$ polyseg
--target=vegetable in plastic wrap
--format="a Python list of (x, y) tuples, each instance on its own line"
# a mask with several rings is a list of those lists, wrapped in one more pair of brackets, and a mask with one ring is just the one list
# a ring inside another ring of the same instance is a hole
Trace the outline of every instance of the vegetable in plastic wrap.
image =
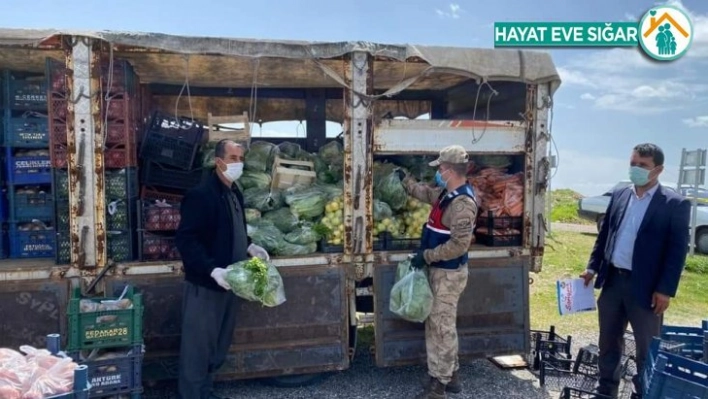
[(253, 208), (263, 212), (273, 211), (281, 208), (284, 204), (284, 199), (281, 191), (276, 189), (272, 190), (268, 188), (264, 189), (255, 188), (251, 188), (243, 191), (245, 206), (247, 208)]
[(311, 223), (303, 223), (303, 224), (285, 235), (284, 239), (287, 243), (299, 245), (305, 245), (315, 243), (321, 239), (321, 236), (314, 227)]
[(415, 177), (419, 181), (426, 182), (430, 182), (434, 181), (435, 176), (437, 169), (429, 166), (429, 162), (433, 161), (437, 157), (431, 156), (402, 156), (397, 159), (399, 165), (405, 168), (411, 176)]
[(325, 206), (327, 202), (327, 194), (316, 187), (303, 188), (293, 187), (286, 192), (285, 197), (285, 201), (290, 207), (290, 209), (298, 218), (312, 220), (317, 218), (323, 215), (325, 211)]
[(399, 264), (397, 271), (397, 276), (403, 276), (393, 286), (391, 290), (389, 309), (390, 311), (403, 319), (408, 321), (422, 323), (427, 319), (431, 312), (434, 298), (425, 271), (412, 269), (409, 261), (404, 261)]
[(270, 187), (271, 183), (271, 176), (265, 172), (261, 172), (246, 170), (238, 180), (238, 181), (244, 189), (256, 188), (261, 189), (266, 189)]
[(314, 253), (317, 251), (317, 243), (314, 242), (312, 243), (302, 245), (286, 242), (282, 242), (275, 255), (282, 256), (289, 256), (306, 255)]
[(247, 223), (251, 223), (261, 218), (261, 213), (259, 210), (250, 208), (246, 208), (244, 211), (245, 218)]
[(277, 210), (269, 212), (262, 214), (261, 218), (264, 220), (270, 221), (278, 230), (285, 234), (286, 234), (298, 227), (300, 221), (290, 208), (284, 207)]
[(283, 240), (283, 234), (279, 229), (272, 224), (268, 223), (264, 223), (260, 224), (255, 224), (251, 225), (252, 231), (248, 233), (254, 243), (261, 246), (270, 253), (276, 253)]
[(387, 204), (395, 211), (402, 209), (406, 205), (408, 197), (406, 190), (395, 172), (392, 172), (380, 180), (379, 184), (375, 187), (374, 196)]
[(344, 154), (342, 145), (336, 141), (332, 141), (319, 149), (318, 155), (325, 164), (328, 165), (328, 170), (318, 174), (318, 179), (325, 183), (335, 183), (343, 179)]
[(343, 195), (343, 182), (336, 184), (325, 184), (320, 182), (316, 182), (313, 187), (314, 187), (325, 193), (328, 202)]
[(259, 302), (265, 306), (272, 307), (278, 306), (286, 301), (284, 286), (282, 278), (277, 269), (272, 263), (254, 257), (248, 260), (238, 262), (227, 267), (227, 271), (226, 279), (235, 295), (247, 300), (255, 302)]
[[(309, 161), (314, 163), (315, 156), (303, 150), (300, 145), (290, 142), (282, 142), (277, 146), (279, 150), (278, 156), (283, 159), (289, 160), (300, 161)], [(292, 169), (307, 170), (311, 170), (307, 167), (299, 166), (287, 166)]]
[(375, 222), (379, 222), (387, 218), (390, 218), (394, 215), (389, 205), (386, 203), (377, 199), (374, 199), (373, 204), (373, 218)]
[(393, 173), (397, 166), (391, 163), (385, 162), (374, 162), (373, 167), (373, 181), (374, 187), (378, 186), (383, 179), (392, 173)]
[(244, 169), (261, 172), (270, 172), (275, 158), (279, 151), (277, 146), (271, 143), (262, 141), (255, 141), (257, 142), (252, 142), (248, 150), (245, 155)]

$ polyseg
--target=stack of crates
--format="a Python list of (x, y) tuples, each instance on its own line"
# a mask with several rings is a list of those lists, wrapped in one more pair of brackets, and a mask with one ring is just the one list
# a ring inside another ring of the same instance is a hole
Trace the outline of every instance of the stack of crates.
[[(140, 93), (138, 80), (130, 64), (123, 60), (102, 61), (100, 79), (101, 119), (96, 125), (106, 133), (103, 152), (105, 171), (104, 179), (105, 195), (107, 250), (107, 257), (117, 262), (129, 261), (135, 259), (136, 252), (135, 231), (137, 219), (136, 201), (138, 194), (137, 150), (139, 143), (139, 132), (142, 128)], [(61, 64), (51, 60), (46, 64), (50, 78), (50, 90), (49, 95), (51, 99), (50, 118), (52, 164), (54, 176), (57, 223), (57, 263), (64, 264), (70, 261), (70, 241), (68, 176), (67, 163), (67, 136), (77, 134), (71, 127), (72, 123), (67, 123), (66, 78), (70, 72)]]
[(90, 398), (127, 397), (139, 399), (143, 391), (142, 382), (142, 366), (144, 354), (143, 337), (143, 310), (142, 295), (133, 291), (133, 286), (126, 286), (120, 297), (105, 297), (83, 298), (79, 288), (73, 289), (68, 308), (68, 338), (67, 353), (75, 362), (88, 367), (89, 381), (91, 385)]
[(9, 253), (10, 258), (52, 258), (55, 252), (54, 206), (48, 132), (46, 76), (40, 75), (23, 75), (9, 71), (4, 71), (4, 127), (3, 142), (5, 149), (5, 174), (7, 183), (6, 196), (9, 204), (8, 219)]
[(206, 128), (202, 123), (186, 118), (174, 117), (155, 111), (146, 127), (140, 152), (142, 179), (143, 186), (141, 190), (138, 245), (141, 261), (177, 260), (180, 256), (175, 244), (175, 232), (179, 224), (179, 205), (183, 194), (201, 182), (205, 174), (199, 154), (206, 137)]
[(708, 339), (708, 320), (704, 320), (701, 327), (663, 326), (661, 336), (653, 339), (645, 367), (643, 371), (643, 398), (648, 399), (671, 398), (708, 398), (708, 357), (705, 353), (705, 343)]

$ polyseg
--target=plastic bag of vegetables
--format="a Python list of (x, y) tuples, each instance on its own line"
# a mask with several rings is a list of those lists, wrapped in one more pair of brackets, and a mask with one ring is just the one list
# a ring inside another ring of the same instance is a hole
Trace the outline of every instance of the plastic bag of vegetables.
[(261, 172), (265, 172), (270, 171), (275, 157), (279, 152), (278, 147), (274, 144), (262, 141), (255, 141), (257, 142), (252, 142), (248, 150), (245, 155), (244, 169)]
[(406, 190), (395, 172), (391, 172), (380, 180), (374, 191), (375, 197), (386, 203), (395, 211), (402, 209), (406, 205), (408, 197)]
[(393, 286), (391, 290), (389, 309), (390, 311), (403, 319), (408, 321), (422, 323), (426, 320), (431, 312), (434, 298), (426, 275), (423, 270), (416, 270), (411, 267), (410, 260), (399, 262), (396, 275), (397, 281)]
[(238, 181), (244, 189), (256, 188), (261, 189), (266, 189), (270, 187), (271, 183), (271, 176), (264, 172), (252, 171), (248, 170), (243, 172), (242, 176), (238, 180)]
[(247, 207), (244, 211), (245, 218), (247, 223), (250, 223), (255, 221), (261, 218), (261, 212), (256, 209), (248, 208)]
[(317, 251), (317, 243), (315, 242), (303, 245), (290, 243), (285, 241), (280, 244), (278, 250), (274, 253), (279, 256), (287, 256), (306, 255), (311, 254)]
[(321, 239), (321, 235), (317, 231), (311, 223), (304, 223), (285, 235), (284, 239), (287, 243), (299, 245), (306, 245), (310, 244), (315, 243)]
[(281, 191), (276, 189), (272, 190), (268, 188), (263, 189), (257, 188), (251, 188), (243, 191), (245, 206), (248, 208), (253, 208), (263, 212), (273, 211), (281, 208), (284, 204), (283, 196)]
[(250, 224), (251, 228), (251, 231), (247, 233), (255, 244), (260, 245), (270, 253), (276, 253), (283, 239), (283, 235), (281, 231), (271, 223), (267, 221), (263, 221), (266, 223), (256, 223)]
[(284, 207), (279, 209), (265, 213), (260, 217), (264, 220), (270, 221), (278, 230), (285, 234), (289, 233), (293, 230), (298, 227), (299, 223), (298, 217), (292, 212), (290, 208)]
[(324, 214), (327, 201), (327, 194), (318, 188), (316, 187), (300, 187), (296, 186), (288, 190), (285, 195), (285, 201), (290, 207), (290, 209), (294, 215), (301, 219), (307, 219), (312, 220)]
[(254, 257), (248, 260), (238, 262), (227, 267), (226, 281), (228, 282), (234, 294), (249, 301), (258, 302), (268, 307), (274, 307), (280, 305), (286, 301), (284, 286), (282, 278), (277, 269), (272, 263)]

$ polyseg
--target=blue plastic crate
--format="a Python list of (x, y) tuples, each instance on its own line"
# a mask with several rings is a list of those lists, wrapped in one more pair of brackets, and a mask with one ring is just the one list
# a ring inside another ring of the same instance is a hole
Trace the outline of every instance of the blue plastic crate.
[(7, 195), (7, 188), (5, 187), (0, 187), (0, 223), (4, 222), (7, 220), (8, 214), (8, 203), (9, 203)]
[(693, 360), (702, 360), (704, 355), (704, 341), (705, 337), (708, 332), (708, 321), (704, 321), (702, 327), (674, 326), (662, 326), (661, 337), (662, 341), (669, 342), (677, 344), (681, 344), (680, 348), (677, 348), (678, 354)]
[[(85, 365), (78, 365), (74, 371), (73, 392), (64, 394), (46, 397), (46, 399), (88, 399), (91, 388), (88, 378), (89, 368)], [(59, 334), (50, 334), (46, 336), (47, 349), (53, 356), (66, 357), (65, 353), (60, 352), (60, 348), (61, 338)], [(77, 362), (73, 359), (74, 362)]]
[(6, 86), (8, 102), (4, 105), (9, 108), (19, 110), (46, 110), (47, 106), (47, 90), (46, 79), (43, 77), (37, 77), (19, 78), (7, 76)]
[(10, 220), (14, 222), (38, 220), (48, 222), (54, 220), (54, 202), (53, 193), (34, 188), (28, 189), (17, 187), (10, 187), (9, 192), (11, 213)]
[(39, 227), (41, 230), (24, 230), (28, 227), (34, 227), (35, 224), (29, 223), (11, 223), (8, 231), (9, 239), (10, 258), (51, 258), (55, 256), (56, 238), (56, 233), (53, 227)]
[(31, 185), (50, 184), (52, 181), (52, 172), (50, 155), (25, 155), (37, 153), (32, 151), (18, 153), (13, 155), (13, 149), (9, 147), (6, 150), (6, 159), (8, 178), (8, 183), (16, 185), (22, 184), (25, 185)]
[(656, 336), (652, 341), (643, 373), (643, 394), (645, 399), (664, 399), (703, 398), (708, 399), (708, 364), (703, 363), (689, 359), (681, 355), (682, 344), (662, 340)]
[(117, 395), (134, 394), (142, 392), (142, 365), (144, 354), (144, 349), (143, 345), (135, 345), (131, 347), (124, 347), (117, 351), (115, 357), (97, 360), (86, 360), (81, 352), (75, 352), (68, 354), (77, 362), (88, 367), (88, 379), (91, 386), (90, 398), (98, 398)]
[(31, 118), (25, 117), (19, 118), (9, 118), (6, 122), (6, 129), (4, 139), (5, 146), (12, 147), (35, 148), (47, 148), (49, 144), (48, 121), (46, 117), (35, 117)]

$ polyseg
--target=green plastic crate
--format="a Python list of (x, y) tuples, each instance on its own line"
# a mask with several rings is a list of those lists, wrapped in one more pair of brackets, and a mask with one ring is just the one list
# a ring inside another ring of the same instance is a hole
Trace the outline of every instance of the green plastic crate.
[(69, 333), (67, 350), (71, 351), (91, 349), (129, 346), (143, 343), (142, 329), (143, 321), (143, 311), (142, 294), (134, 293), (133, 287), (129, 287), (124, 298), (131, 300), (133, 305), (132, 309), (112, 310), (103, 310), (81, 313), (80, 303), (82, 299), (99, 304), (103, 301), (119, 299), (115, 297), (104, 297), (82, 298), (80, 288), (75, 288), (69, 301), (68, 314)]

